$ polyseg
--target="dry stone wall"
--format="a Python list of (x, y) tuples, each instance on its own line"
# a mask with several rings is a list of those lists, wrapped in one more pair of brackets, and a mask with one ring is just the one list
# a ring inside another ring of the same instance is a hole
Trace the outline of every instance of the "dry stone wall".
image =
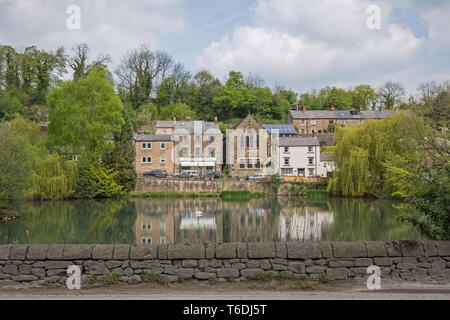
[(114, 273), (120, 276), (121, 280), (131, 283), (140, 282), (142, 274), (165, 275), (170, 282), (188, 278), (224, 281), (232, 279), (250, 279), (266, 272), (277, 274), (281, 272), (287, 275), (303, 278), (312, 278), (326, 275), (330, 281), (361, 277), (368, 277), (367, 268), (370, 264), (380, 266), (382, 277), (409, 280), (425, 280), (450, 281), (450, 241), (391, 241), (389, 242), (324, 242), (302, 243), (286, 242), (274, 243), (232, 243), (133, 245), (0, 245), (0, 283), (23, 282), (65, 282), (67, 268), (71, 265), (81, 266), (83, 282), (91, 275), (96, 275), (98, 279)]

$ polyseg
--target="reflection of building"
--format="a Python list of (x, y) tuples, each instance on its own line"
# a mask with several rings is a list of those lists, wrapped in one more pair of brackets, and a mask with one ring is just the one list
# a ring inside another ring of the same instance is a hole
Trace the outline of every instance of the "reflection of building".
[(333, 225), (333, 214), (318, 207), (297, 207), (293, 208), (289, 208), (283, 209), (283, 214), (280, 215), (278, 227), (278, 240), (283, 241), (295, 240), (306, 241), (317, 241), (321, 240), (324, 231)]
[(174, 243), (174, 237), (175, 227), (174, 224), (174, 216), (173, 211), (167, 210), (167, 206), (164, 203), (150, 202), (146, 200), (134, 200), (137, 212), (137, 216), (135, 224), (136, 242), (139, 244), (155, 244)]

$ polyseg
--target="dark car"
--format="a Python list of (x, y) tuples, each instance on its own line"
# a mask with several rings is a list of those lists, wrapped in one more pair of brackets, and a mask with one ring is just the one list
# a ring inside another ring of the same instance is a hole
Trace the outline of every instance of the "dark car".
[(154, 170), (150, 171), (148, 171), (143, 173), (143, 176), (154, 176)]
[(167, 171), (165, 170), (157, 169), (155, 170), (154, 170), (146, 172), (143, 173), (143, 176), (152, 176), (158, 178), (166, 178), (167, 176)]
[(204, 176), (207, 177), (211, 177), (215, 179), (218, 178), (220, 178), (221, 174), (220, 172), (212, 170), (208, 171), (207, 171)]

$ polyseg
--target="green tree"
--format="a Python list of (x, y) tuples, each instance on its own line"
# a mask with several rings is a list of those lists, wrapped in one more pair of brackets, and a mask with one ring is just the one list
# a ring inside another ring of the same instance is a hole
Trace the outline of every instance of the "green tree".
[(31, 169), (31, 158), (29, 157), (28, 142), (26, 136), (13, 128), (9, 125), (4, 123), (0, 123), (0, 199), (6, 200), (8, 203), (12, 203), (22, 197), (29, 185)]
[(336, 107), (336, 109), (346, 110), (351, 109), (352, 105), (352, 94), (344, 89), (333, 87), (330, 92), (329, 97), (328, 95), (327, 105), (330, 106), (332, 105)]
[(87, 77), (76, 81), (69, 81), (63, 84), (60, 88), (56, 88), (49, 94), (47, 99), (50, 109), (50, 113), (48, 131), (51, 145), (59, 148), (61, 152), (77, 154), (84, 152), (101, 152), (105, 146), (106, 142), (105, 138), (119, 133), (124, 123), (122, 115), (123, 107), (119, 97), (114, 93), (114, 89), (111, 83), (106, 79), (105, 72), (97, 71), (91, 71)]
[(174, 118), (178, 120), (186, 120), (189, 116), (189, 118), (194, 119), (195, 118), (195, 114), (189, 106), (184, 103), (178, 102), (176, 103), (162, 107), (161, 108), (160, 114), (161, 114), (160, 118), (166, 120), (173, 120)]
[(364, 110), (375, 107), (375, 105), (377, 97), (375, 90), (369, 85), (359, 85), (354, 88), (351, 92), (352, 96), (352, 105), (354, 109), (358, 109), (361, 105)]
[(379, 98), (381, 104), (387, 109), (392, 109), (395, 105), (400, 103), (401, 99), (405, 96), (405, 90), (403, 86), (399, 82), (395, 82), (390, 80), (390, 81), (385, 82), (382, 86), (378, 88), (377, 94)]

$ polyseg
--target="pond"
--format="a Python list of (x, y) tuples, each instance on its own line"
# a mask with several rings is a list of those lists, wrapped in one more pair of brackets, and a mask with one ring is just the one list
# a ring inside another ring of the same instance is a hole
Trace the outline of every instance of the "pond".
[(267, 199), (255, 199), (245, 202), (228, 202), (217, 199), (178, 199), (150, 200), (144, 199), (122, 200), (82, 200), (47, 202), (23, 202), (20, 209), (21, 217), (16, 221), (0, 224), (0, 243), (37, 243), (108, 244), (119, 243), (123, 244), (197, 242), (257, 242), (280, 241), (336, 241), (419, 240), (421, 236), (407, 224), (400, 223), (396, 218), (410, 209), (403, 204), (390, 201), (335, 198), (313, 200)]

